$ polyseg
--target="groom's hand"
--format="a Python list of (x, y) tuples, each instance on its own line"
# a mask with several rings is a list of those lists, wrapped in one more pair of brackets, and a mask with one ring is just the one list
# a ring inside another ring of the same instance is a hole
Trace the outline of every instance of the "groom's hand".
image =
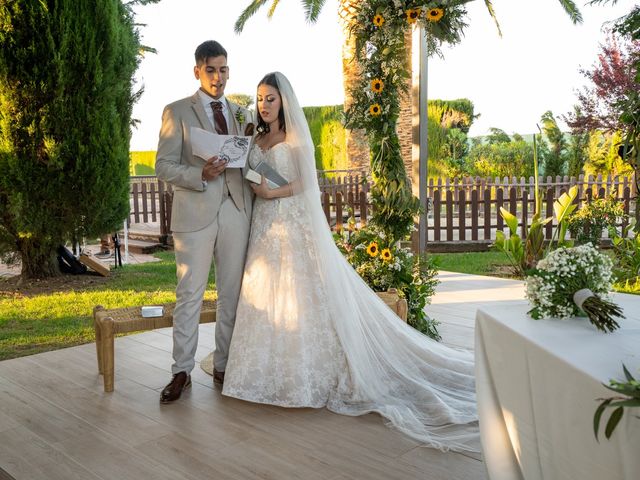
[(227, 165), (227, 162), (218, 158), (219, 157), (215, 156), (207, 160), (202, 170), (202, 179), (207, 181), (212, 180), (219, 176), (225, 169)]

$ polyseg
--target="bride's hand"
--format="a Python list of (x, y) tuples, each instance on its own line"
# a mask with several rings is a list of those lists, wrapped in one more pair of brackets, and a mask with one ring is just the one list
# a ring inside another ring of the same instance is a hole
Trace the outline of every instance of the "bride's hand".
[(267, 184), (267, 182), (264, 176), (262, 176), (262, 181), (260, 185), (252, 184), (251, 185), (252, 188), (255, 194), (260, 197), (266, 199), (270, 199), (271, 197), (271, 192)]

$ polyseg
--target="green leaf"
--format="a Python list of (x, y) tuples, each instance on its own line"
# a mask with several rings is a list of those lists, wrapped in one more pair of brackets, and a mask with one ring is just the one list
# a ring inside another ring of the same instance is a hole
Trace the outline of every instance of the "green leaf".
[(517, 234), (513, 234), (509, 240), (510, 248), (515, 257), (519, 261), (522, 256), (523, 252), (523, 246), (521, 238)]
[(612, 401), (609, 406), (612, 407), (636, 407), (640, 406), (640, 399), (632, 399), (630, 400), (629, 400)]
[(518, 222), (517, 217), (503, 207), (500, 207), (500, 211), (501, 215), (507, 224), (509, 228), (512, 235), (516, 233), (517, 231)]
[(566, 216), (570, 215), (577, 207), (576, 205), (572, 203), (575, 198), (577, 194), (577, 189), (575, 186), (570, 188), (569, 193), (564, 193), (555, 201), (553, 206), (555, 215), (558, 223), (562, 222)]
[(538, 307), (534, 307), (534, 308), (527, 312), (533, 319), (538, 320), (542, 318), (540, 313)]
[(605, 435), (608, 440), (621, 419), (623, 415), (624, 411), (623, 407), (618, 407), (611, 415), (607, 424), (605, 431)]
[(247, 21), (252, 16), (262, 7), (269, 1), (267, 0), (255, 0), (247, 6), (236, 21), (234, 27), (234, 31), (238, 34), (242, 32)]
[[(316, 22), (324, 4), (326, 0), (303, 0), (303, 4), (305, 11), (305, 15), (308, 22), (312, 23)], [(278, 0), (274, 0), (274, 4), (278, 4)]]
[(582, 23), (583, 19), (581, 13), (576, 5), (573, 0), (560, 0), (560, 3), (565, 11), (569, 16), (574, 25), (575, 24)]
[(620, 394), (626, 395), (633, 398), (637, 398), (640, 392), (636, 389), (632, 387), (629, 387), (625, 384), (614, 386), (605, 385), (603, 384), (606, 388)]
[(596, 410), (594, 416), (593, 420), (594, 432), (596, 440), (598, 440), (598, 435), (599, 425), (602, 415), (604, 411), (608, 405), (613, 399), (607, 399), (600, 404)]
[(634, 381), (635, 379), (628, 370), (624, 364), (623, 365), (623, 369), (625, 376), (628, 381)]

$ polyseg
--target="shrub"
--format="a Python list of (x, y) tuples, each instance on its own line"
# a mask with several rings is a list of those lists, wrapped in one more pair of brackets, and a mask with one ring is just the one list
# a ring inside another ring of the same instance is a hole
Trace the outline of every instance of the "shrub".
[[(613, 244), (613, 251), (615, 259), (614, 264), (614, 272), (617, 282), (626, 285), (626, 288), (634, 292), (639, 292), (638, 286), (640, 283), (640, 230), (637, 226), (630, 225), (623, 230), (621, 236), (615, 228), (609, 228), (609, 234)], [(631, 290), (631, 286), (636, 286), (632, 289)]]
[(424, 310), (434, 292), (437, 284), (437, 271), (431, 259), (425, 255), (414, 256), (410, 250), (395, 244), (390, 244), (390, 239), (379, 228), (368, 226), (355, 232), (346, 232), (342, 235), (336, 234), (335, 239), (338, 246), (352, 266), (371, 288), (375, 291), (383, 292), (395, 287), (406, 299), (408, 304), (407, 323), (435, 340), (441, 339), (437, 329), (438, 322), (428, 317)]
[(17, 0), (2, 3), (0, 38), (0, 184), (0, 253), (18, 252), (22, 263), (22, 274), (27, 277), (41, 277), (58, 274), (55, 249), (67, 240), (78, 241), (85, 237), (96, 237), (121, 225), (129, 210), (129, 144), (131, 133), (131, 110), (136, 97), (132, 92), (134, 73), (137, 67), (141, 48), (132, 10), (133, 1), (125, 4), (119, 0), (40, 0)]
[(599, 245), (602, 233), (605, 228), (614, 227), (619, 220), (624, 216), (624, 205), (613, 196), (608, 198), (597, 198), (588, 203), (571, 215), (568, 219), (568, 229), (577, 244), (583, 244), (590, 243), (594, 245)]
[(473, 145), (465, 162), (465, 170), (468, 175), (486, 177), (527, 177), (533, 175), (533, 146), (523, 140), (497, 143)]

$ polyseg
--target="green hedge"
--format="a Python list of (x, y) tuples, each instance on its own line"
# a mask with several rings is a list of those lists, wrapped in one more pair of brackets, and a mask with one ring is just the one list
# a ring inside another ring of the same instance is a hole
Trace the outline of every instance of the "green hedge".
[(327, 170), (344, 169), (348, 168), (348, 162), (346, 144), (346, 137), (345, 130), (342, 124), (343, 108), (342, 104), (333, 106), (311, 107), (303, 108), (310, 130), (315, 149), (316, 167), (321, 170)]
[(155, 175), (155, 165), (156, 151), (132, 151), (130, 154), (130, 175), (134, 176), (143, 175)]

